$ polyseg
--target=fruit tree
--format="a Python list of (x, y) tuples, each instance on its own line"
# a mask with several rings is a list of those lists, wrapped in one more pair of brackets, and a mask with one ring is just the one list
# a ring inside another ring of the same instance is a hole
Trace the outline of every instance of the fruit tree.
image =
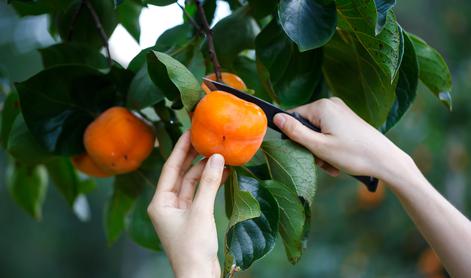
[[(330, 96), (340, 97), (361, 117), (383, 132), (387, 132), (402, 118), (415, 98), (419, 80), (447, 107), (451, 109), (451, 77), (446, 63), (437, 51), (397, 22), (394, 11), (395, 0), (227, 0), (232, 12), (211, 28), (218, 1), (180, 0), (184, 23), (164, 31), (153, 47), (142, 50), (125, 69), (112, 59), (107, 41), (119, 23), (138, 41), (140, 32), (139, 17), (141, 10), (148, 5), (173, 5), (175, 0), (12, 0), (10, 4), (20, 16), (45, 14), (49, 15), (49, 31), (57, 43), (39, 50), (44, 68), (26, 80), (14, 83), (6, 96), (1, 113), (1, 145), (9, 154), (8, 186), (15, 202), (37, 220), (41, 218), (48, 178), (72, 207), (79, 196), (84, 196), (94, 189), (96, 179), (104, 178), (113, 179), (113, 191), (105, 211), (105, 233), (109, 242), (113, 244), (125, 231), (138, 245), (158, 251), (162, 248), (145, 211), (163, 164), (183, 131), (191, 126), (192, 144), (203, 156), (215, 152), (223, 153), (232, 170), (224, 189), (225, 207), (228, 223), (224, 247), (224, 273), (247, 269), (273, 249), (278, 235), (284, 245), (287, 258), (294, 265), (302, 257), (311, 221), (310, 213), (316, 191), (316, 170), (313, 156), (305, 149), (266, 127), (266, 117), (259, 108), (224, 92), (211, 92), (202, 83), (203, 76), (223, 82), (287, 109)], [(383, 197), (370, 198), (367, 192), (361, 192), (361, 197), (374, 207)]]

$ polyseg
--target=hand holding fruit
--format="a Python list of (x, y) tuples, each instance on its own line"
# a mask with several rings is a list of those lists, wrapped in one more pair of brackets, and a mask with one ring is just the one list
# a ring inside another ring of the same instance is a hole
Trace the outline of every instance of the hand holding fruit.
[[(190, 167), (197, 154), (191, 146), (189, 131), (182, 135), (164, 166), (153, 199), (148, 208), (148, 212), (177, 277), (220, 277), (220, 267), (217, 255), (218, 246), (215, 222), (213, 213), (215, 198), (224, 175), (224, 158), (218, 154), (214, 154), (207, 160), (202, 160), (194, 166)], [(197, 184), (199, 188), (195, 194)]]

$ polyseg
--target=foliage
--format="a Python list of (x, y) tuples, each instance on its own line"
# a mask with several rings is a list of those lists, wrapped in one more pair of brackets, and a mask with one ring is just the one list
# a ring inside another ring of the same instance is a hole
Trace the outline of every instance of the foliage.
[[(396, 1), (380, 0), (250, 0), (242, 5), (237, 1), (229, 1), (233, 12), (213, 27), (214, 46), (201, 30), (205, 22), (198, 12), (200, 1), (185, 1), (185, 22), (164, 32), (154, 46), (140, 52), (126, 70), (114, 62), (108, 51), (108, 38), (120, 22), (136, 40), (140, 33), (138, 17), (142, 9), (148, 5), (168, 5), (176, 2), (171, 0), (68, 0), (12, 0), (11, 4), (21, 16), (46, 14), (51, 18), (49, 30), (56, 41), (56, 45), (39, 49), (44, 69), (26, 80), (15, 84), (3, 104), (1, 132), (2, 146), (11, 154), (8, 184), (14, 200), (37, 220), (41, 217), (47, 176), (72, 207), (80, 195), (90, 193), (83, 188), (87, 180), (77, 173), (70, 162), (69, 157), (83, 152), (83, 132), (90, 122), (110, 106), (126, 106), (139, 112), (145, 108), (153, 109), (157, 116), (153, 121), (160, 145), (136, 172), (114, 177), (113, 192), (106, 208), (105, 229), (109, 244), (115, 242), (124, 231), (139, 245), (156, 250), (160, 247), (145, 210), (163, 162), (182, 130), (178, 115), (191, 111), (203, 94), (199, 86), (201, 77), (218, 69), (212, 53), (216, 55), (223, 69), (240, 74), (256, 95), (286, 108), (301, 105), (324, 96), (320, 88), (327, 87), (329, 94), (340, 97), (365, 120), (385, 132), (398, 122), (414, 101), (418, 80), (422, 81), (436, 97), (451, 108), (451, 76), (442, 56), (424, 41), (403, 29), (397, 21), (393, 9)], [(305, 232), (309, 229), (310, 207), (315, 202), (316, 176), (313, 157), (308, 151), (290, 141), (270, 138), (263, 143), (261, 159), (234, 170), (225, 191), (227, 215), (229, 219), (225, 245), (226, 273), (236, 268), (246, 269), (273, 249), (278, 232), (281, 236), (289, 261), (294, 264), (302, 255)], [(201, 6), (208, 22), (213, 18), (216, 0), (206, 0)], [(106, 56), (100, 53), (104, 46)]]

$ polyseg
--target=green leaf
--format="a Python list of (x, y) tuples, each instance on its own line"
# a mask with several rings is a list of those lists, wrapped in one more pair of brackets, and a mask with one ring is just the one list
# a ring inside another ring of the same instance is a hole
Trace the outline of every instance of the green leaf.
[(384, 27), (386, 23), (388, 11), (394, 7), (396, 3), (396, 0), (374, 0), (377, 12), (377, 20), (375, 30), (376, 34), (380, 34)]
[(169, 157), (173, 149), (174, 144), (172, 139), (166, 129), (165, 123), (162, 121), (160, 121), (154, 124), (156, 137), (159, 143), (158, 147), (161, 155), (166, 159)]
[[(94, 19), (91, 12), (86, 5), (82, 5), (82, 1), (70, 1), (67, 8), (59, 10), (57, 21), (59, 34), (63, 41), (78, 42), (84, 43), (91, 47), (100, 48), (103, 46), (103, 40), (100, 33), (101, 31), (97, 28), (97, 24)], [(93, 8), (100, 21), (100, 24), (105, 35), (109, 38), (118, 23), (117, 15), (113, 1), (93, 0), (88, 0)], [(78, 8), (80, 8), (80, 10), (77, 15)]]
[(264, 66), (258, 68), (260, 76), (264, 76), (264, 70), (267, 74), (268, 82), (264, 82), (265, 87), (278, 102), (286, 107), (292, 107), (304, 104), (310, 101), (315, 89), (321, 78), (322, 52), (319, 50), (313, 50), (302, 52), (299, 51), (294, 44), (285, 34), (275, 20), (268, 24), (257, 37), (256, 42), (256, 53), (258, 61)]
[(232, 64), (240, 52), (247, 49), (253, 49), (255, 46), (255, 39), (260, 30), (255, 20), (249, 14), (250, 11), (248, 6), (241, 7), (228, 16), (219, 21), (213, 28), (213, 37), (217, 56), (222, 67), (231, 68)]
[(172, 4), (178, 1), (176, 0), (141, 0), (145, 3), (158, 6), (164, 6)]
[(245, 177), (238, 175), (236, 171), (232, 171), (232, 172), (228, 186), (230, 188), (227, 196), (230, 206), (227, 207), (227, 214), (230, 215), (229, 224), (229, 228), (240, 222), (257, 217), (261, 215), (260, 207), (258, 202), (250, 192), (244, 191), (240, 189), (240, 183), (253, 182)]
[(47, 13), (51, 13), (59, 11), (67, 7), (70, 1), (56, 0), (11, 0), (10, 3), (15, 9), (20, 16), (39, 15)]
[(296, 190), (297, 194), (311, 205), (316, 191), (316, 169), (313, 155), (309, 151), (297, 144), (289, 140), (273, 139), (262, 142), (262, 148), (267, 160), (272, 179), (288, 186), (293, 186)]
[(115, 180), (113, 193), (106, 205), (105, 210), (104, 216), (105, 234), (109, 245), (113, 244), (121, 235), (125, 228), (125, 223), (126, 217), (131, 209), (135, 201), (137, 196), (128, 193), (129, 191), (126, 184), (122, 184), (124, 180), (117, 177)]
[(346, 102), (348, 106), (352, 109), (365, 120), (376, 127), (381, 126), (386, 120), (390, 110), (395, 100), (395, 82), (391, 83), (389, 76), (379, 69), (356, 38), (348, 33), (343, 32), (334, 36), (332, 40), (324, 48), (324, 57), (323, 70), (325, 79), (332, 93)]
[(445, 60), (439, 52), (431, 47), (424, 41), (420, 38), (414, 35), (409, 33), (409, 36), (414, 46), (418, 58), (419, 66), (419, 78), (430, 90), (435, 95), (451, 110), (452, 108), (452, 100), (451, 96), (452, 84), (451, 74)]
[(234, 73), (242, 79), (249, 89), (255, 91), (254, 95), (258, 97), (267, 101), (272, 102), (272, 98), (268, 94), (264, 88), (260, 80), (257, 72), (257, 68), (256, 61), (248, 57), (243, 55), (239, 55), (235, 61), (233, 66)]
[(128, 89), (121, 82), (127, 83), (127, 78), (123, 78), (119, 70), (113, 70), (107, 75), (87, 66), (75, 65), (64, 65), (46, 69), (27, 80), (16, 84), (19, 95), (24, 118), (27, 125), (32, 134), (47, 151), (65, 155), (79, 154), (83, 152), (83, 132), (90, 122), (103, 111), (112, 106), (120, 105), (123, 101), (122, 97)]
[(277, 7), (278, 1), (272, 0), (267, 1), (265, 0), (248, 0), (250, 7), (251, 14), (255, 17), (255, 18), (260, 19), (273, 13)]
[(45, 164), (46, 167), (53, 184), (65, 198), (69, 205), (73, 206), (76, 199), (79, 194), (80, 180), (76, 171), (69, 158), (64, 157), (56, 158), (50, 161)]
[(53, 158), (52, 154), (48, 152), (37, 141), (28, 129), (24, 120), (23, 116), (21, 114), (17, 116), (11, 129), (10, 135), (7, 146), (7, 151), (17, 160), (21, 162), (33, 165), (38, 164), (49, 161)]
[(0, 137), (1, 145), (6, 148), (12, 127), (17, 116), (20, 112), (20, 107), (18, 94), (15, 92), (10, 92), (7, 96), (3, 104), (3, 108), (1, 112), (1, 127), (0, 132), (1, 136)]
[(181, 63), (167, 54), (160, 52), (154, 51), (149, 53), (147, 57), (148, 70), (151, 78), (155, 85), (163, 91), (168, 99), (173, 101), (178, 99), (178, 94), (180, 94), (182, 102), (187, 111), (192, 111), (194, 107), (199, 101), (203, 94), (199, 83), (190, 71)]
[(140, 0), (125, 0), (116, 8), (118, 20), (122, 25), (131, 35), (139, 44), (140, 38), (140, 30), (139, 17), (142, 9), (142, 5)]
[(224, 269), (225, 273), (229, 272), (233, 264), (239, 267), (243, 270), (247, 269), (253, 263), (264, 256), (274, 248), (279, 222), (279, 210), (276, 201), (267, 189), (264, 188), (256, 179), (244, 176), (239, 176), (238, 179), (239, 186), (241, 191), (249, 193), (258, 201), (260, 208), (260, 216), (255, 218), (245, 220), (230, 227), (226, 235), (225, 254), (226, 259)]
[(398, 77), (399, 77), (396, 89), (396, 99), (388, 115), (388, 117), (381, 129), (384, 133), (393, 127), (401, 118), (415, 99), (419, 76), (419, 67), (417, 58), (414, 47), (407, 33), (404, 33), (404, 54), (400, 69), (399, 70)]
[(36, 220), (41, 220), (42, 216), (42, 207), (45, 199), (47, 188), (47, 174), (43, 166), (34, 166), (23, 164), (19, 162), (13, 162), (7, 170), (7, 186), (14, 200)]
[(147, 208), (151, 200), (153, 195), (154, 187), (147, 186), (136, 201), (134, 206), (130, 212), (128, 220), (126, 224), (127, 231), (132, 240), (141, 246), (149, 249), (157, 251), (161, 249), (161, 245), (147, 212)]
[(278, 10), (279, 19), (283, 29), (290, 38), (293, 41), (297, 44), (300, 51), (304, 51), (318, 48), (324, 45), (328, 42), (335, 32), (337, 19), (335, 5), (335, 1), (311, 0), (281, 0)]
[(129, 90), (127, 97), (126, 103), (127, 107), (132, 109), (139, 110), (149, 106), (151, 106), (163, 100), (164, 96), (161, 90), (156, 86), (154, 84), (150, 78), (146, 62), (143, 67), (137, 72), (132, 81), (130, 85)]
[(339, 26), (346, 31), (352, 32), (366, 51), (372, 61), (389, 77), (390, 81), (394, 79), (401, 63), (402, 56), (402, 34), (400, 26), (397, 23), (393, 11), (389, 11), (385, 25), (381, 33), (376, 36), (375, 30), (377, 17), (375, 4), (373, 0), (364, 1), (362, 0), (339, 0), (337, 3), (337, 9), (339, 17)]
[(296, 264), (300, 258), (302, 254), (304, 235), (305, 213), (303, 205), (297, 195), (297, 193), (294, 187), (271, 180), (263, 181), (264, 187), (269, 191), (276, 200), (280, 209), (280, 218), (279, 231), (282, 237), (285, 246), (285, 250), (289, 260), (292, 264)]
[(99, 69), (104, 69), (109, 68), (105, 57), (96, 49), (90, 47), (85, 44), (75, 43), (61, 43), (50, 46), (46, 48), (39, 49), (42, 59), (44, 67), (47, 68), (51, 67), (55, 65), (68, 64), (80, 64), (87, 65), (94, 68)]

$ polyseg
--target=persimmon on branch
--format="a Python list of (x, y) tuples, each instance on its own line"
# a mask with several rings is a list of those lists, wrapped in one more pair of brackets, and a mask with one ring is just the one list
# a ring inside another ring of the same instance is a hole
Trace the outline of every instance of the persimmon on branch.
[(67, 37), (67, 41), (71, 40), (76, 23), (79, 15), (85, 5), (91, 15), (104, 47), (107, 54), (107, 60), (109, 65), (112, 66), (112, 60), (109, 47), (108, 40), (109, 39), (105, 31), (98, 15), (95, 9), (89, 0), (82, 0), (78, 8), (74, 14), (68, 32)]
[(218, 60), (216, 53), (212, 32), (206, 17), (202, 4), (200, 0), (194, 0), (195, 6), (196, 4), (198, 14), (201, 20), (203, 33), (205, 34), (207, 39), (210, 58), (212, 62), (217, 81), (221, 82), (222, 80), (221, 71), (221, 67)]

